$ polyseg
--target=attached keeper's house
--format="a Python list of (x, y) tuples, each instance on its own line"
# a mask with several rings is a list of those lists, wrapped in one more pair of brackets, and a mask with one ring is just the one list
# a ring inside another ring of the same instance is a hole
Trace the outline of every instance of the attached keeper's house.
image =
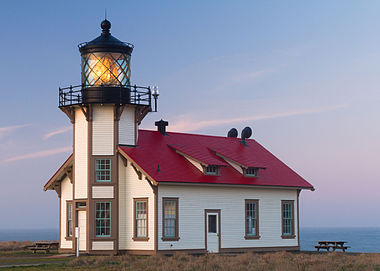
[(302, 178), (253, 139), (249, 139), (252, 130), (245, 128), (238, 139), (236, 129), (231, 130), (226, 137), (167, 132), (165, 120), (156, 122), (157, 131), (139, 130), (139, 125), (148, 112), (156, 111), (158, 94), (157, 88), (139, 87), (130, 84), (130, 61), (133, 45), (119, 41), (110, 34), (111, 24), (106, 20), (101, 23), (102, 35), (90, 42), (79, 45), (82, 58), (82, 82), (81, 86), (59, 89), (59, 107), (69, 118), (73, 125), (73, 152), (46, 184), (43, 190), (56, 190), (59, 200), (59, 247), (61, 252), (72, 252), (76, 250), (75, 227), (80, 227), (79, 250), (85, 253), (124, 253), (139, 254), (172, 253), (178, 251), (193, 253), (289, 250), (299, 250), (299, 196), (302, 189), (313, 190), (313, 186)]

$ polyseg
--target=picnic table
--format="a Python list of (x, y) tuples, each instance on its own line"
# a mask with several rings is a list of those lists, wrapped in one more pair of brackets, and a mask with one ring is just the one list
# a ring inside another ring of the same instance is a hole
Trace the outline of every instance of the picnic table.
[(45, 253), (49, 253), (51, 249), (52, 250), (57, 250), (59, 245), (59, 243), (57, 242), (35, 242), (34, 245), (33, 245), (29, 247), (28, 248), (33, 251), (34, 254), (36, 251), (45, 251)]
[(344, 252), (349, 248), (350, 248), (349, 246), (345, 246), (346, 241), (318, 241), (318, 245), (314, 245), (314, 246), (319, 253), (320, 249), (326, 249), (326, 251), (330, 251), (330, 247), (332, 250), (332, 251), (341, 250)]

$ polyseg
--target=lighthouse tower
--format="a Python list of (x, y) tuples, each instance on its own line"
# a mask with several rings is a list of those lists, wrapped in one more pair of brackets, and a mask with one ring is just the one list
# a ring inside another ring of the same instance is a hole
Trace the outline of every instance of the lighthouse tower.
[[(158, 91), (156, 87), (141, 87), (130, 84), (131, 74), (130, 60), (134, 45), (122, 42), (110, 34), (111, 23), (106, 19), (101, 24), (102, 32), (100, 36), (91, 41), (80, 44), (79, 49), (81, 56), (81, 85), (59, 89), (59, 107), (69, 118), (73, 126), (73, 141), (72, 172), (66, 176), (71, 176), (70, 181), (72, 185), (70, 192), (72, 200), (67, 206), (61, 206), (61, 210), (65, 210), (65, 214), (60, 215), (68, 220), (61, 224), (66, 227), (68, 232), (61, 231), (60, 235), (65, 236), (61, 239), (62, 244), (66, 241), (76, 245), (74, 227), (80, 227), (79, 240), (79, 251), (92, 251), (92, 240), (99, 240), (103, 237), (107, 240), (113, 240), (113, 249), (117, 249), (118, 235), (118, 203), (117, 199), (118, 191), (118, 167), (119, 163), (118, 146), (122, 145), (135, 146), (138, 138), (138, 127), (144, 117), (150, 112), (157, 110), (152, 108), (152, 100), (157, 104)], [(100, 225), (93, 227), (91, 221)], [(102, 218), (95, 222), (96, 217)], [(60, 191), (62, 195), (66, 192)]]

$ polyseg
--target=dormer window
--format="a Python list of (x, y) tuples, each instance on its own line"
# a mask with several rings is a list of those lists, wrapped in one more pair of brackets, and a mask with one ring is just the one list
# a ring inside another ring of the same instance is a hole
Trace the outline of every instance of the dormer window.
[(244, 169), (244, 173), (246, 173), (243, 175), (250, 177), (257, 177), (258, 175), (258, 168), (251, 167), (247, 167), (249, 168)]
[(209, 166), (204, 166), (204, 173), (207, 175), (219, 175), (219, 166), (213, 165), (207, 165)]

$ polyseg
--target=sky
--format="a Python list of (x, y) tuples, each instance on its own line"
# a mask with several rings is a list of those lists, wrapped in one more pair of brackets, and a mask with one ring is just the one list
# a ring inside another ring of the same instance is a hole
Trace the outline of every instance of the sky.
[(380, 76), (380, 1), (374, 1), (196, 1), (5, 1), (0, 2), (2, 13), (0, 82), (0, 229), (17, 228), (39, 229), (58, 228), (58, 198), (54, 191), (43, 192), (42, 187), (71, 153), (72, 145), (71, 123), (65, 114), (58, 109), (58, 87), (80, 84), (80, 56), (77, 45), (99, 36), (105, 8), (112, 24), (111, 33), (119, 39), (135, 45), (132, 57), (132, 83), (143, 86), (157, 85), (160, 91), (158, 112), (148, 114), (140, 128), (155, 129), (154, 121), (162, 119), (169, 121), (169, 131), (225, 136), (233, 126), (240, 131), (247, 126), (253, 127), (253, 138), (315, 186), (316, 191), (302, 191), (300, 201), (301, 227), (380, 227), (379, 205), (380, 173), (379, 169), (380, 139)]

